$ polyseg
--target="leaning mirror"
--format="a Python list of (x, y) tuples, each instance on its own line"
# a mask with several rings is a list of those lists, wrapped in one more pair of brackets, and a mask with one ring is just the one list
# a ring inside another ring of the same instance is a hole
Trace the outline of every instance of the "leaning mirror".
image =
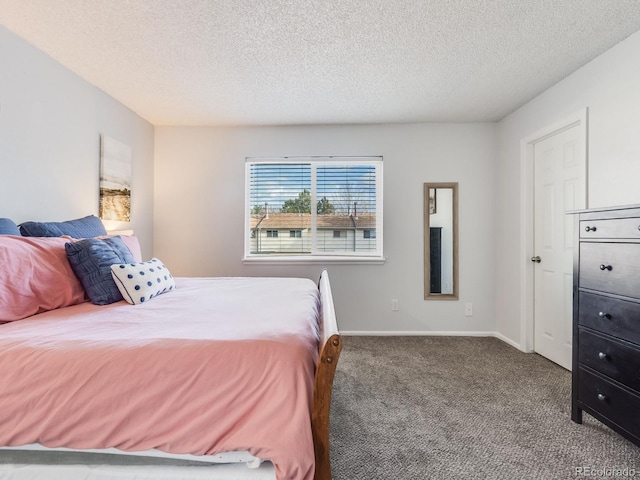
[(425, 300), (458, 300), (458, 182), (454, 183), (424, 183), (424, 278)]

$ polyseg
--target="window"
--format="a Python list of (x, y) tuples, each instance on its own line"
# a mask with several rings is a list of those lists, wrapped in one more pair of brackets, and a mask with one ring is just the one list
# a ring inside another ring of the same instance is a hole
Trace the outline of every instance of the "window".
[[(325, 260), (330, 257), (343, 260), (349, 258), (382, 260), (382, 157), (284, 157), (280, 158), (246, 158), (245, 258), (294, 258), (302, 260), (320, 257)], [(277, 237), (278, 230), (289, 231), (289, 238), (276, 241), (270, 240)]]

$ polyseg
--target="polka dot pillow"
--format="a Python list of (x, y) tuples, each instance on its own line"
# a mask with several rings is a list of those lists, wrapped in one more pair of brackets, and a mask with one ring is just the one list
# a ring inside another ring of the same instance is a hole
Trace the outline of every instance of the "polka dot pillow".
[(149, 261), (140, 263), (116, 264), (111, 265), (111, 273), (114, 280), (124, 299), (131, 304), (139, 304), (148, 301), (161, 294), (175, 289), (175, 283), (171, 274), (165, 265), (158, 258), (154, 258)]

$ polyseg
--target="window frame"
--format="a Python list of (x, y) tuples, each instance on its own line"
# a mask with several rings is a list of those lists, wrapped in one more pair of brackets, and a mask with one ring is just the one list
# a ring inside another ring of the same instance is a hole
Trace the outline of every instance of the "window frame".
[[(250, 183), (251, 175), (251, 166), (255, 164), (310, 164), (312, 169), (311, 205), (317, 205), (316, 191), (317, 185), (316, 166), (331, 163), (338, 165), (355, 165), (362, 164), (375, 165), (376, 224), (374, 230), (383, 232), (383, 156), (302, 156), (298, 157), (245, 157), (245, 164), (244, 241), (244, 252), (243, 263), (315, 264), (319, 262), (326, 263), (341, 263), (345, 264), (360, 263), (384, 263), (385, 259), (383, 255), (383, 235), (376, 235), (376, 250), (365, 252), (321, 252), (315, 249), (317, 242), (313, 240), (311, 253), (294, 255), (283, 253), (257, 254), (251, 253), (251, 216), (250, 201), (251, 187)], [(317, 236), (319, 231), (316, 227), (316, 212), (312, 208), (312, 235)]]

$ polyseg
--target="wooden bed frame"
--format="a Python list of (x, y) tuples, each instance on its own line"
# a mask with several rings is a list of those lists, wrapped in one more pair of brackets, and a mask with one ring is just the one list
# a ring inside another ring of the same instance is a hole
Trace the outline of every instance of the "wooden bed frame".
[(321, 314), (319, 352), (314, 382), (312, 411), (311, 418), (313, 439), (315, 455), (315, 480), (331, 480), (331, 473), (329, 443), (329, 426), (332, 389), (335, 372), (342, 347), (342, 340), (338, 329), (336, 316), (328, 274), (325, 269), (320, 276), (319, 287), (321, 299)]

